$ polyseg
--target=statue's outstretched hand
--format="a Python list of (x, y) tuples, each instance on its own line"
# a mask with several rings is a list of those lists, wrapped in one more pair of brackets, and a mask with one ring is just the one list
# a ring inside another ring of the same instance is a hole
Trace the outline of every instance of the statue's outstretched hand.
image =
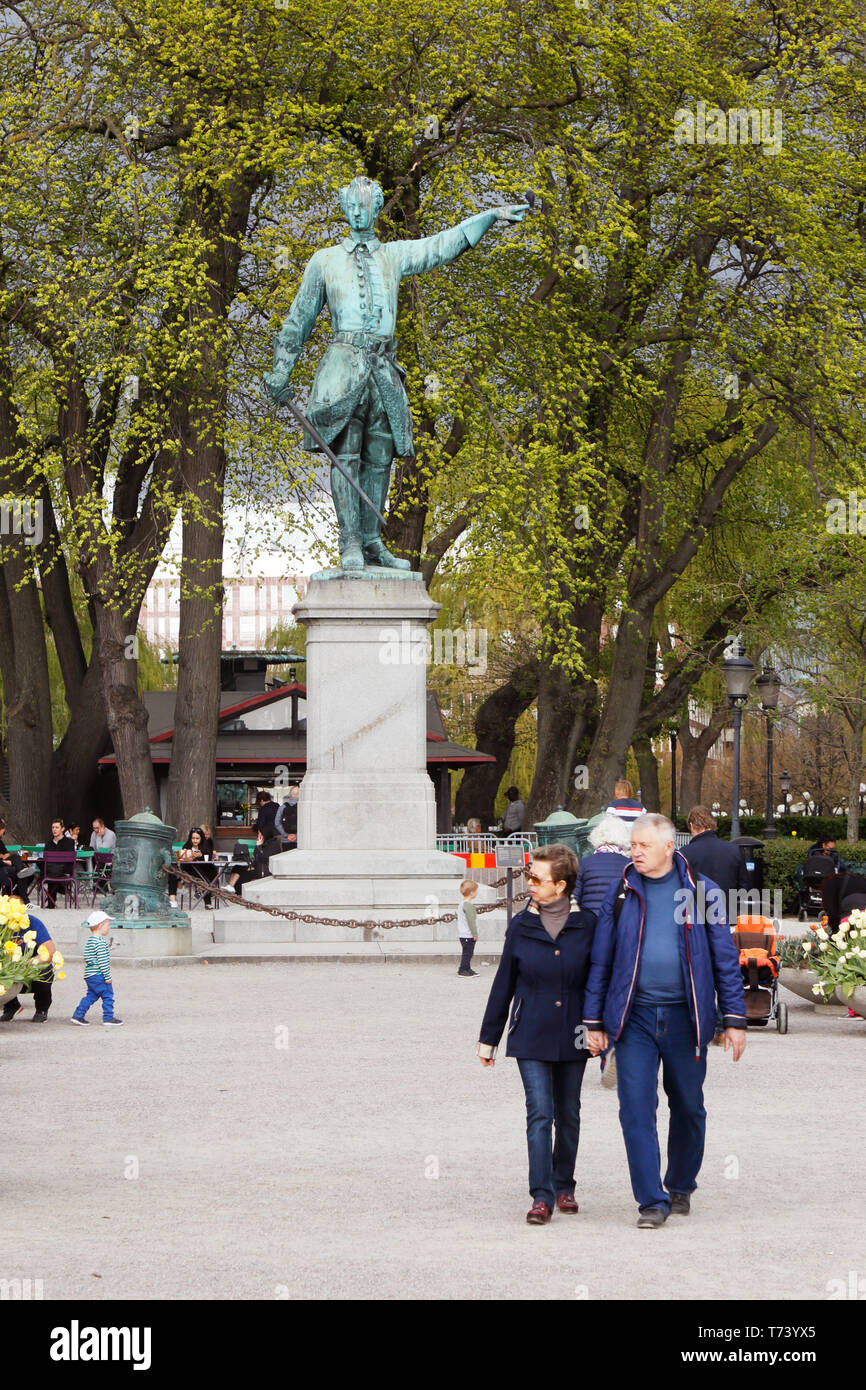
[(276, 403), (281, 404), (294, 397), (294, 390), (289, 381), (288, 376), (281, 372), (276, 371), (263, 374), (262, 379), (266, 392)]
[(505, 205), (496, 209), (497, 217), (502, 220), (514, 223), (521, 222), (529, 211), (531, 210), (529, 204), (523, 203), (511, 205)]

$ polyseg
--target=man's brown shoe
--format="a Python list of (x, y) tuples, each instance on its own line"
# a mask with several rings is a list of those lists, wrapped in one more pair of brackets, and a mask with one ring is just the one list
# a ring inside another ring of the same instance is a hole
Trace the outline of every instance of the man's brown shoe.
[(552, 1213), (551, 1209), (546, 1203), (539, 1201), (534, 1201), (531, 1208), (526, 1217), (527, 1223), (532, 1224), (546, 1224), (550, 1221)]
[(579, 1206), (572, 1194), (560, 1194), (556, 1199), (556, 1205), (559, 1210), (566, 1213), (576, 1214), (579, 1210)]

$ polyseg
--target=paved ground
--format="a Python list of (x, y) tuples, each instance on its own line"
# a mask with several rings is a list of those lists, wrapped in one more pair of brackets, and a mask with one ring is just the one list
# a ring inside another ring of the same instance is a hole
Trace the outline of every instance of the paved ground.
[(513, 1061), (482, 1070), (473, 1048), (494, 967), (482, 964), (477, 980), (458, 980), (449, 964), (329, 965), (317, 963), (192, 965), (159, 971), (116, 966), (116, 988), (124, 1029), (74, 1029), (66, 1020), (81, 992), (77, 967), (55, 989), (56, 1004), (46, 1026), (24, 1021), (0, 1026), (0, 1062), (6, 1112), (18, 1121), (5, 1149), (6, 1168), (15, 1174), (16, 1202), (6, 1202), (0, 1278), (42, 1279), (45, 1299), (509, 1298), (827, 1298), (827, 1281), (865, 1275), (863, 1190), (866, 1123), (862, 1101), (866, 1024), (821, 1017), (790, 995), (790, 1034), (752, 1034), (742, 1063), (711, 1048), (707, 1092), (710, 1119), (706, 1160), (691, 1218), (672, 1220), (660, 1231), (636, 1231), (614, 1095), (599, 1086), (597, 1062), (588, 1066), (578, 1176), (579, 1217), (556, 1216), (548, 1228), (528, 1228), (522, 1088)]

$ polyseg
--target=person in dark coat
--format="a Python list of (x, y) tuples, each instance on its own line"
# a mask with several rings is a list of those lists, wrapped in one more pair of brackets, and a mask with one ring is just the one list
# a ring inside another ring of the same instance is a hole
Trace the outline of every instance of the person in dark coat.
[(825, 835), (820, 837), (808, 850), (806, 858), (810, 858), (814, 856), (826, 856), (832, 860), (837, 872), (850, 867), (843, 861), (839, 852), (836, 847), (836, 841), (834, 837)]
[[(76, 854), (76, 845), (74, 840), (65, 832), (63, 823), (58, 817), (51, 822), (51, 832), (44, 845), (45, 851), (54, 852), (63, 852), (74, 858)], [(56, 909), (57, 884), (50, 884), (45, 887), (46, 906)]]
[[(707, 1047), (714, 1034), (717, 996), (723, 1013), (724, 1045), (737, 1062), (746, 1044), (745, 1002), (738, 953), (726, 920), (700, 907), (710, 903), (717, 885), (692, 870), (682, 854), (675, 851), (675, 827), (665, 816), (647, 813), (632, 827), (632, 859), (621, 885), (611, 887), (598, 919), (584, 1004), (589, 1050), (595, 1055), (615, 1045), (620, 1116), (634, 1195), (639, 1207), (638, 1227), (661, 1227), (672, 1212), (686, 1217), (703, 1158), (706, 1118), (703, 1096)], [(661, 1176), (657, 1114), (659, 1065), (670, 1110), (665, 1178)]]
[(727, 920), (735, 922), (738, 914), (737, 892), (749, 890), (749, 876), (742, 854), (737, 846), (721, 839), (717, 834), (715, 818), (705, 806), (697, 805), (688, 813), (687, 824), (693, 839), (680, 851), (693, 870), (714, 882), (724, 892)]
[(529, 1224), (547, 1224), (555, 1207), (568, 1215), (577, 1213), (574, 1176), (580, 1129), (580, 1092), (588, 1054), (581, 1018), (596, 918), (572, 897), (578, 866), (577, 856), (567, 845), (553, 844), (534, 850), (529, 876), (531, 903), (514, 917), (507, 935), (481, 1027), (477, 1052), (484, 1066), (491, 1067), (513, 1002), (505, 1055), (516, 1058), (526, 1095), (529, 1184), (533, 1202), (526, 1219)]
[(294, 785), (289, 789), (289, 795), (279, 808), (276, 817), (275, 824), (276, 832), (288, 841), (287, 850), (297, 849), (297, 835), (299, 787)]
[(5, 842), (6, 822), (0, 817), (0, 891), (11, 895), (17, 893), (26, 903), (32, 879), (37, 875), (37, 867), (28, 864), (17, 852), (8, 850)]
[(255, 803), (258, 809), (258, 813), (253, 828), (256, 832), (261, 833), (266, 842), (278, 834), (275, 828), (276, 818), (280, 808), (267, 791), (259, 791), (255, 799)]
[(583, 908), (598, 914), (612, 882), (621, 879), (631, 856), (631, 827), (620, 817), (610, 814), (603, 817), (588, 835), (589, 842), (595, 851), (580, 861), (575, 895)]

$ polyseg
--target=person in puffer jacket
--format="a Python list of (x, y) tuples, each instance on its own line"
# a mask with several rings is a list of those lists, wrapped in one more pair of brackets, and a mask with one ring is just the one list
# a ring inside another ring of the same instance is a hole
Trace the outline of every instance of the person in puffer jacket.
[[(602, 907), (595, 933), (582, 1013), (590, 1051), (596, 1054), (615, 1044), (620, 1115), (634, 1195), (639, 1207), (638, 1227), (651, 1228), (663, 1225), (670, 1213), (687, 1216), (703, 1156), (706, 1118), (703, 1097), (707, 1045), (714, 1035), (717, 994), (723, 1017), (726, 1047), (737, 1061), (745, 1048), (745, 1002), (738, 955), (729, 926), (718, 910), (725, 897), (711, 880), (692, 871), (684, 857), (675, 850), (675, 828), (665, 816), (647, 813), (632, 826), (632, 861), (619, 884), (612, 885)], [(666, 1175), (662, 1181), (656, 1116), (659, 1063), (670, 1108)], [(716, 907), (702, 921), (701, 904), (708, 901)]]
[(606, 814), (591, 831), (588, 838), (595, 851), (581, 860), (575, 894), (582, 907), (598, 915), (612, 882), (621, 880), (631, 856), (631, 827), (619, 817)]

